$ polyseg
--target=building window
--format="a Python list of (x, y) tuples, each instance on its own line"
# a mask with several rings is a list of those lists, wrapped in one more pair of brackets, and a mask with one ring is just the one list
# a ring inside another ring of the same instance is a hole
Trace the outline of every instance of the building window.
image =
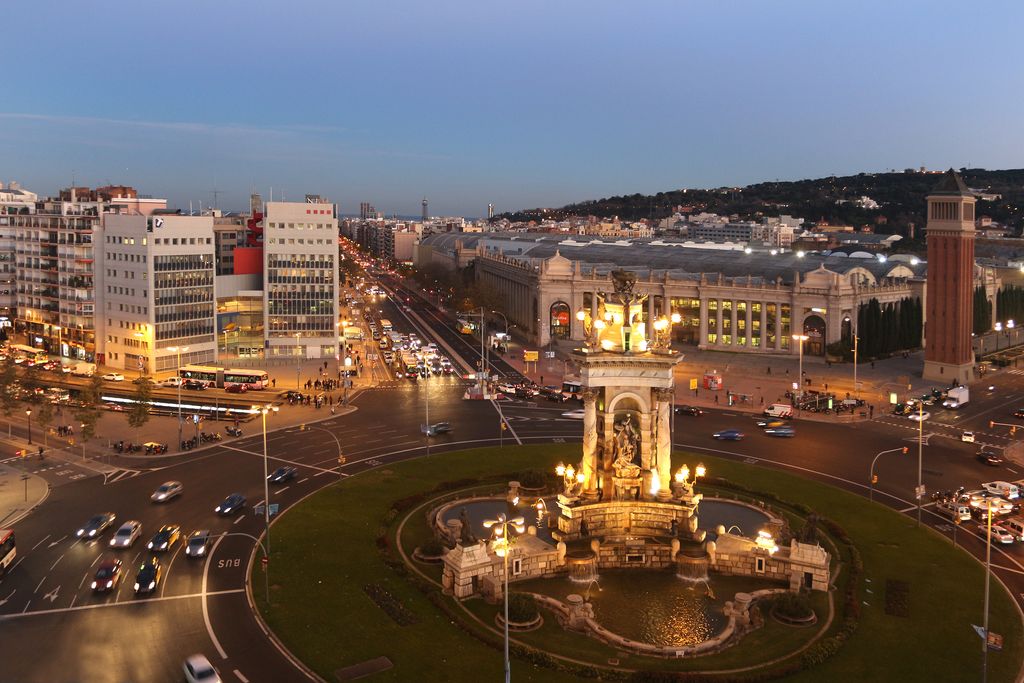
[(756, 557), (755, 572), (761, 574), (765, 573), (765, 557)]

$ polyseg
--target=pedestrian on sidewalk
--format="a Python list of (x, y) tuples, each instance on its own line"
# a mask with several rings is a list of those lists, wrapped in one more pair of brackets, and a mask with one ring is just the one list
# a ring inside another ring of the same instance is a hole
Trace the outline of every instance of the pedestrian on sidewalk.
[(870, 405), (869, 406), (869, 415), (873, 420), (874, 406), (873, 404), (872, 404)]
[(715, 404), (718, 404), (719, 402), (719, 398), (718, 394), (715, 394)]
[(767, 375), (771, 375), (771, 367), (769, 366), (768, 365), (766, 373)]
[(272, 387), (275, 388), (276, 388), (276, 378), (273, 378), (271, 381)]
[(544, 379), (543, 375), (540, 375), (540, 383), (543, 387), (544, 383)]

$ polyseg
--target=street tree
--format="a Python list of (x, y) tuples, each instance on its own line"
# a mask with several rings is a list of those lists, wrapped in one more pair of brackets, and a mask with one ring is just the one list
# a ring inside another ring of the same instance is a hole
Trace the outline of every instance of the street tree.
[(11, 423), (11, 417), (14, 410), (18, 405), (17, 388), (17, 368), (11, 356), (8, 356), (0, 362), (0, 409), (8, 419), (9, 431), (10, 437)]
[(102, 409), (101, 400), (103, 385), (103, 379), (99, 376), (93, 376), (80, 394), (80, 404), (74, 416), (80, 423), (80, 436), (83, 446), (83, 458), (86, 443), (96, 436), (96, 430)]
[(45, 398), (34, 411), (35, 419), (44, 437), (44, 448), (48, 448), (47, 439), (49, 428), (53, 421), (54, 413), (53, 404)]
[(138, 430), (142, 427), (149, 421), (152, 407), (151, 402), (152, 391), (151, 386), (148, 381), (138, 383), (133, 397), (134, 403), (128, 414), (128, 423), (132, 428), (136, 429), (138, 440)]

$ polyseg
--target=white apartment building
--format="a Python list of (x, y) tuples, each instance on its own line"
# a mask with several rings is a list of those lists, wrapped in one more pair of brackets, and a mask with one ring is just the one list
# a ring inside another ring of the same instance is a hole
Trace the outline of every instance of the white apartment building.
[(98, 362), (133, 373), (161, 373), (177, 367), (180, 353), (181, 364), (213, 362), (217, 356), (215, 322), (215, 262), (214, 221), (212, 216), (152, 215), (107, 213), (105, 217), (96, 270), (97, 291), (101, 309), (96, 311)]
[(276, 358), (299, 355), (308, 358), (334, 357), (339, 351), (338, 332), (339, 260), (338, 227), (333, 205), (316, 197), (307, 202), (268, 202), (265, 209), (264, 258), (263, 283), (265, 316), (265, 358)]

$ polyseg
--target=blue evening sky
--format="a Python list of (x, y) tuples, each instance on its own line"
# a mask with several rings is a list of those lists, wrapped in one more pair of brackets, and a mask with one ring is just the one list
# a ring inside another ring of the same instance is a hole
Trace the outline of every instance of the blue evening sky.
[(297, 0), (145, 0), (141, 2), (31, 0), (7, 7), (3, 47), (5, 92), (0, 102), (0, 181), (17, 180), (43, 195), (70, 184), (124, 183), (187, 208), (189, 200), (209, 204), (215, 186), (223, 209), (243, 208), (250, 189), (298, 200), (305, 192), (325, 194), (351, 214), (364, 199), (388, 213), (418, 214), (420, 198), (428, 196), (432, 214), (482, 215), (489, 201), (502, 211), (629, 193), (916, 167), (1020, 168), (1024, 146), (1024, 84), (1019, 35), (1024, 22), (1023, 3), (777, 1), (732, 2), (523, 0), (516, 2)]

